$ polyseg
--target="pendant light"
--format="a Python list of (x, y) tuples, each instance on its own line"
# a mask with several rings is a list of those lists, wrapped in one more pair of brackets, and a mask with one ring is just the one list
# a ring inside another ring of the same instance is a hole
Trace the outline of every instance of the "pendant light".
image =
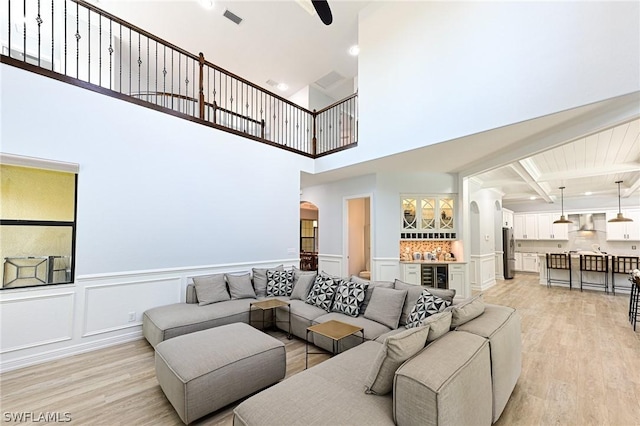
[(566, 188), (563, 186), (558, 188), (561, 190), (561, 201), (562, 211), (560, 219), (554, 221), (553, 223), (556, 224), (566, 224), (573, 223), (573, 222), (565, 218), (564, 214), (563, 203), (563, 190)]
[(619, 210), (616, 217), (611, 219), (608, 221), (609, 223), (626, 222), (630, 222), (634, 221), (630, 218), (626, 218), (622, 215), (621, 211), (620, 196), (620, 184), (624, 181), (618, 181), (614, 182), (618, 185), (618, 200)]

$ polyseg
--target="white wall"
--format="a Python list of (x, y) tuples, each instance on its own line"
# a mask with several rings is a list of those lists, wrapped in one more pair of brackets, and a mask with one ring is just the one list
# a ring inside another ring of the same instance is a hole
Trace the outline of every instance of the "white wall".
[(408, 2), (373, 2), (359, 15), (359, 105), (360, 111), (358, 147), (318, 161), (319, 170), (328, 170), (348, 164), (440, 142), (539, 117), (640, 90), (640, 27), (638, 2)]
[[(248, 270), (252, 265), (295, 264), (298, 258), (299, 242), (299, 170), (312, 170), (312, 160), (295, 154), (4, 65), (0, 66), (2, 95), (1, 152), (79, 164), (77, 218), (76, 285), (28, 290), (4, 290), (0, 295), (2, 307), (2, 368), (7, 369), (140, 336), (140, 316), (147, 308), (182, 300), (188, 277), (211, 272)], [(129, 312), (135, 312), (135, 322), (128, 321)], [(56, 325), (43, 327), (42, 321), (51, 321)]]

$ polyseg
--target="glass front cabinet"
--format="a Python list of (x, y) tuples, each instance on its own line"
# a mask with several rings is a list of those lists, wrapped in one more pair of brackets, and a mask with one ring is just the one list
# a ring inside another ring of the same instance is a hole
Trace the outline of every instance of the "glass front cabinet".
[(456, 239), (455, 210), (456, 197), (455, 194), (448, 194), (437, 196), (401, 196), (401, 208), (402, 212), (401, 223), (401, 238), (406, 239), (436, 239), (440, 238), (451, 239)]

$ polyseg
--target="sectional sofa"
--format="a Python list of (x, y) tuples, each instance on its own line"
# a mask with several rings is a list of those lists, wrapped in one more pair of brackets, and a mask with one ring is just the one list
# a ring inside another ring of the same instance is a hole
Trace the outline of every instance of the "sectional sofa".
[[(289, 302), (289, 307), (275, 309), (276, 325), (286, 331), (290, 311), (292, 334), (304, 340), (308, 326), (335, 319), (363, 327), (366, 342), (359, 336), (341, 340), (341, 354), (258, 393), (241, 403), (235, 410), (234, 425), (287, 424), (491, 424), (499, 418), (517, 382), (521, 368), (520, 317), (513, 308), (484, 304), (481, 298), (457, 301), (453, 290), (428, 289), (428, 293), (453, 305), (432, 316), (433, 322), (421, 321), (417, 327), (414, 320), (416, 305), (423, 306), (423, 287), (400, 282), (368, 282), (355, 277), (340, 282), (353, 282), (340, 296), (333, 293), (331, 302), (311, 300), (320, 280), (339, 278), (292, 270), (291, 287), (282, 290), (290, 294), (278, 298)], [(256, 315), (251, 321), (262, 320), (262, 312), (250, 312), (249, 302), (267, 297), (265, 286), (273, 281), (273, 271), (267, 281), (266, 270), (254, 270), (251, 285), (255, 294), (248, 291), (246, 277), (239, 291), (238, 276), (225, 276), (227, 294), (210, 296), (198, 290), (199, 282), (208, 277), (197, 277), (187, 288), (186, 302), (151, 309), (143, 315), (143, 335), (154, 347), (162, 341), (180, 335), (236, 322), (249, 322), (250, 315)], [(382, 353), (393, 354), (393, 344), (420, 327), (422, 335), (426, 326), (428, 332), (418, 351), (392, 368), (386, 393), (374, 392), (365, 393), (366, 387), (380, 378), (371, 377), (373, 365), (386, 365), (380, 359)], [(310, 333), (310, 342), (328, 351), (334, 347), (329, 339)], [(347, 301), (356, 298), (359, 308), (357, 312), (341, 307), (334, 309), (337, 300)], [(203, 304), (200, 295), (206, 297), (217, 302)]]

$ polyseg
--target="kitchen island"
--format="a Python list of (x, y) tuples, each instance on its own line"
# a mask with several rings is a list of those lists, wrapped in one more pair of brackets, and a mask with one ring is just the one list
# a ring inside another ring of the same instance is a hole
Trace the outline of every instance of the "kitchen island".
[[(559, 269), (548, 269), (547, 264), (546, 253), (538, 253), (540, 269), (539, 270), (540, 278), (539, 282), (543, 285), (548, 285), (548, 274), (550, 273), (551, 281), (550, 285), (555, 286), (569, 287), (569, 280), (573, 289), (580, 289), (581, 275), (584, 283), (588, 284), (585, 289), (607, 292), (612, 291), (615, 284), (616, 293), (620, 289), (623, 293), (627, 294), (629, 290), (629, 270), (637, 268), (639, 259), (637, 256), (626, 256), (627, 262), (623, 264), (613, 265), (612, 258), (617, 256), (609, 254), (602, 254), (595, 252), (580, 251), (582, 252), (569, 252), (570, 264), (571, 270)], [(580, 254), (585, 255), (596, 256), (603, 259), (601, 264), (599, 261), (597, 269), (593, 264), (593, 269), (603, 270), (603, 272), (587, 271), (581, 271), (580, 258)], [(568, 253), (556, 253), (565, 255)]]

